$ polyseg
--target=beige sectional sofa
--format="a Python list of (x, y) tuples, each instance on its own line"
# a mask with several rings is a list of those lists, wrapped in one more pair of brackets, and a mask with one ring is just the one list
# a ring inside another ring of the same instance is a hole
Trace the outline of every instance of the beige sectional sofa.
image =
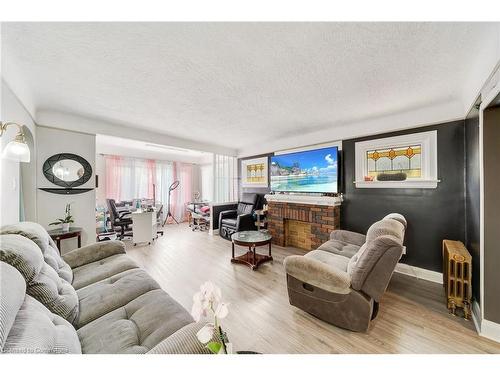
[(126, 254), (123, 243), (119, 241), (107, 241), (83, 247), (60, 256), (54, 243), (44, 228), (35, 223), (24, 222), (0, 228), (0, 352), (16, 353), (207, 353), (206, 349), (197, 341), (195, 334), (202, 325), (194, 323), (189, 313), (171, 297), (143, 270)]

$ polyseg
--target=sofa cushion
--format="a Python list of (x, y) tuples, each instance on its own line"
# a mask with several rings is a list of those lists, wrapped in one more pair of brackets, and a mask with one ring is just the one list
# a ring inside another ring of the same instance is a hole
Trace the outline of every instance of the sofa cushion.
[(192, 322), (192, 318), (187, 311), (166, 293), (160, 289), (145, 293), (129, 303), (95, 320), (84, 326), (77, 331), (82, 347), (82, 353), (145, 353), (169, 336), (184, 326)]
[(0, 334), (1, 352), (6, 353), (81, 353), (81, 348), (77, 334), (73, 326), (64, 319), (52, 313), (38, 301), (26, 294), (24, 289), (25, 281), (20, 273), (16, 269), (0, 261), (0, 315), (2, 319), (0, 326)]
[(331, 239), (318, 247), (318, 250), (321, 250), (340, 255), (350, 258), (359, 250), (359, 246), (353, 244), (338, 240)]
[(75, 327), (79, 328), (100, 317), (112, 311), (125, 305), (141, 295), (155, 289), (160, 289), (160, 287), (143, 269), (131, 269), (80, 289), (77, 292), (79, 300), (80, 312), (77, 322), (74, 323)]
[(27, 294), (35, 298), (52, 312), (71, 322), (75, 320), (78, 314), (78, 298), (76, 292), (70, 283), (60, 277), (55, 270), (45, 263), (39, 248), (34, 242), (27, 238), (20, 235), (10, 234), (0, 236), (0, 260), (9, 264), (18, 270), (25, 280)]
[(0, 344), (0, 351), (1, 353), (8, 335), (13, 325), (18, 312), (25, 299), (25, 283), (18, 271), (13, 267), (5, 263), (0, 261)]
[(18, 234), (28, 238), (37, 244), (43, 255), (45, 262), (56, 271), (59, 276), (65, 280), (71, 283), (73, 278), (72, 271), (68, 264), (61, 257), (54, 242), (43, 227), (39, 224), (31, 222), (21, 222), (16, 224), (5, 226), (0, 229), (0, 234)]
[(75, 289), (79, 289), (127, 270), (138, 268), (137, 264), (129, 257), (124, 254), (118, 254), (100, 260), (95, 262), (89, 263), (73, 269), (73, 280), (72, 284)]
[(69, 251), (62, 256), (64, 260), (72, 269), (107, 258), (113, 255), (122, 254), (126, 254), (125, 246), (122, 241), (112, 240), (107, 240), (94, 243)]
[(340, 255), (321, 250), (320, 249), (311, 251), (304, 255), (305, 257), (309, 258), (314, 259), (328, 265), (336, 268), (342, 271), (347, 271), (347, 267), (349, 260), (347, 257)]

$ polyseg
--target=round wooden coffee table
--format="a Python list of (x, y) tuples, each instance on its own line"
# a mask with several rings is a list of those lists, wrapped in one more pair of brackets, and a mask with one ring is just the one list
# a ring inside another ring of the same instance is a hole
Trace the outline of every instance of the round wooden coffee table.
[[(257, 269), (259, 265), (265, 262), (272, 261), (273, 259), (271, 255), (271, 243), (272, 237), (268, 232), (254, 231), (243, 231), (241, 232), (237, 232), (231, 235), (232, 243), (232, 256), (231, 263), (237, 263), (246, 264), (253, 270)], [(245, 254), (235, 257), (235, 245), (248, 247), (249, 250)], [(269, 245), (268, 255), (260, 254), (256, 253), (256, 247), (264, 246)]]

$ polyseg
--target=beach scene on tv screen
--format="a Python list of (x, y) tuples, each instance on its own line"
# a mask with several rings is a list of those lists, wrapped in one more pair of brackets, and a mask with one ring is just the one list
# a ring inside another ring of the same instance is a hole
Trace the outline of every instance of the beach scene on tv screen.
[(338, 155), (336, 147), (318, 149), (273, 156), (271, 159), (271, 190), (275, 191), (298, 192), (312, 192), (333, 193), (337, 193), (338, 165)]

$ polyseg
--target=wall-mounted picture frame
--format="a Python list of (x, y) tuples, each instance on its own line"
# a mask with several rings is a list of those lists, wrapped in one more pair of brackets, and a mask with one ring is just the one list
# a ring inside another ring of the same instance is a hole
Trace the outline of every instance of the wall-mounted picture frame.
[(241, 183), (242, 187), (269, 187), (269, 157), (262, 157), (258, 158), (242, 160), (241, 169)]
[(428, 131), (399, 136), (375, 139), (361, 142), (356, 142), (355, 147), (355, 182), (356, 188), (436, 188), (439, 181), (437, 174), (437, 131)]

